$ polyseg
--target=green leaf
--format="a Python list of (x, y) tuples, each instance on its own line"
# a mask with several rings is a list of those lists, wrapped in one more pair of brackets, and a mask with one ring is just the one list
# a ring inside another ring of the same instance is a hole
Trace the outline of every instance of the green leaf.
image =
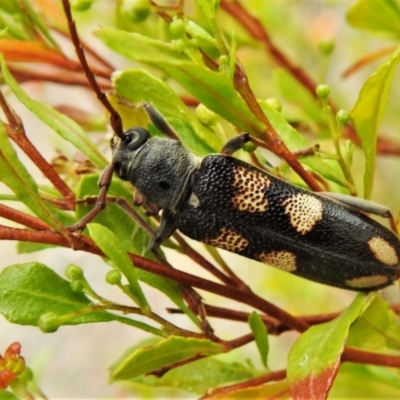
[(96, 32), (97, 36), (109, 47), (115, 51), (133, 60), (146, 63), (163, 70), (171, 76), (210, 109), (223, 117), (242, 130), (257, 135), (264, 127), (250, 111), (244, 101), (237, 93), (229, 76), (221, 72), (211, 70), (199, 62), (191, 60), (171, 44), (168, 44), (136, 34), (113, 29), (104, 28)]
[(194, 130), (194, 129), (198, 123), (194, 125), (190, 125), (184, 121), (179, 119), (173, 118), (169, 118), (168, 121), (169, 123), (178, 134), (180, 139), (185, 146), (189, 149), (195, 154), (200, 157), (204, 157), (212, 153), (219, 153), (225, 143), (222, 142), (219, 137), (218, 137), (204, 127), (201, 133), (201, 130)]
[(290, 351), (288, 359), (287, 376), (291, 393), (294, 398), (307, 398), (306, 394), (313, 393), (314, 398), (325, 399), (336, 375), (340, 364), (340, 358), (343, 351), (351, 324), (352, 324), (374, 298), (375, 294), (359, 294), (348, 308), (337, 318), (327, 323), (313, 326), (300, 336)]
[[(150, 238), (147, 232), (140, 228), (133, 219), (116, 204), (110, 203), (93, 221), (105, 226), (111, 231), (117, 234), (122, 246), (127, 250), (136, 254), (150, 256), (148, 252), (148, 247)], [(96, 175), (86, 175), (81, 180), (78, 187), (77, 194), (77, 199), (83, 199), (87, 196), (98, 196), (99, 192), (98, 181), (100, 176)], [(118, 178), (113, 178), (112, 183), (109, 189), (108, 196), (123, 198), (130, 204), (132, 203), (132, 190)], [(80, 204), (77, 208), (76, 217), (78, 221), (87, 214), (93, 207), (93, 205), (88, 206)], [(146, 216), (141, 211), (138, 207), (134, 209), (140, 216), (146, 220)]]
[(88, 224), (90, 235), (107, 257), (111, 259), (115, 265), (124, 275), (127, 279), (131, 290), (138, 305), (144, 310), (149, 310), (150, 308), (145, 296), (141, 288), (134, 268), (131, 260), (127, 254), (126, 250), (116, 235), (111, 231), (102, 225), (95, 223)]
[(21, 14), (23, 14), (21, 10), (16, 1), (17, 0), (10, 0), (12, 1), (2, 2), (0, 4), (0, 9), (8, 13), (13, 14), (18, 14), (18, 18), (20, 18)]
[(12, 190), (19, 200), (23, 203), (36, 215), (56, 230), (60, 230), (60, 223), (54, 216), (52, 212), (53, 207), (48, 203), (44, 202), (39, 195), (37, 186), (34, 180), (25, 167), (18, 158), (17, 154), (11, 144), (7, 135), (4, 125), (0, 121), (0, 172), (0, 180)]
[(201, 48), (209, 54), (210, 53), (218, 55), (216, 47), (217, 44), (215, 39), (204, 29), (193, 21), (188, 19), (186, 25), (186, 30), (187, 34), (196, 39), (198, 43), (200, 48)]
[(164, 81), (152, 75), (148, 71), (141, 69), (126, 69), (115, 73), (112, 75), (112, 82), (114, 87), (118, 94), (133, 103), (144, 102), (149, 102), (153, 104), (162, 115), (166, 117), (173, 116), (178, 116), (190, 123), (194, 118), (180, 98), (176, 94)]
[(358, 347), (378, 350), (385, 346), (386, 341), (385, 334), (386, 330), (389, 328), (390, 320), (388, 312), (389, 310), (388, 305), (384, 302), (380, 296), (377, 296), (371, 303), (361, 316), (355, 321), (350, 330), (347, 342), (348, 345)]
[(19, 398), (12, 393), (6, 390), (0, 390), (0, 400), (19, 400)]
[[(217, 48), (218, 46), (223, 53), (225, 47), (217, 20), (217, 12), (220, 4), (220, 0), (196, 0), (197, 5), (205, 17), (209, 24), (213, 35), (217, 43)], [(235, 55), (232, 56), (235, 57)]]
[(129, 354), (125, 354), (111, 369), (111, 376), (112, 380), (122, 380), (131, 379), (139, 376), (145, 374), (198, 355), (209, 356), (225, 352), (223, 346), (204, 339), (185, 338), (176, 336), (170, 336), (170, 337), (157, 343), (156, 345), (135, 350)]
[[(121, 208), (114, 204), (108, 204), (106, 208), (96, 217), (95, 222), (107, 227), (110, 231), (117, 235), (122, 246), (129, 252), (143, 256), (147, 258), (154, 259), (154, 257), (149, 250), (149, 244), (150, 238), (149, 234), (136, 224), (134, 220), (124, 212)], [(196, 320), (190, 310), (183, 301), (181, 292), (177, 283), (172, 280), (160, 277), (152, 273), (139, 269), (135, 269), (138, 279), (152, 287), (156, 288), (162, 292), (192, 319)], [(80, 183), (77, 194), (78, 199), (88, 196), (97, 196), (99, 191), (98, 184), (98, 176), (94, 175), (84, 176)], [(132, 193), (122, 181), (117, 178), (113, 180), (109, 190), (108, 195), (126, 199), (130, 204), (132, 201)], [(78, 220), (84, 216), (93, 206), (78, 205), (77, 210), (77, 216)], [(134, 209), (143, 218), (149, 220), (138, 206)]]
[(86, 296), (80, 293), (76, 293), (71, 290), (70, 282), (63, 279), (52, 270), (42, 264), (35, 262), (11, 265), (5, 268), (0, 275), (0, 311), (10, 322), (25, 325), (30, 325), (37, 326), (39, 318), (43, 315), (50, 312), (54, 313), (59, 316), (74, 313), (78, 314), (64, 323), (67, 325), (72, 325), (84, 323), (109, 321), (115, 319), (113, 315), (104, 311), (100, 311), (79, 315), (79, 311), (90, 306), (91, 302)]
[(48, 244), (30, 242), (26, 242), (18, 241), (17, 244), (17, 252), (18, 254), (31, 253), (44, 250), (58, 247), (59, 246)]
[(228, 363), (208, 357), (208, 358), (198, 360), (170, 370), (159, 378), (153, 375), (142, 375), (134, 379), (134, 382), (140, 383), (147, 386), (160, 387), (172, 387), (187, 390), (196, 393), (206, 393), (209, 388), (213, 387), (217, 387), (227, 383), (236, 382), (254, 378), (258, 375), (254, 370), (246, 366), (236, 363)]
[(398, 322), (398, 318), (396, 314), (392, 313), (391, 314), (391, 322), (388, 329), (385, 333), (386, 339), (386, 346), (389, 348), (393, 349), (400, 350), (400, 326)]
[(2, 32), (4, 32), (6, 38), (14, 38), (24, 40), (33, 40), (38, 38), (33, 36), (36, 34), (33, 32), (32, 25), (32, 19), (28, 16), (28, 12), (22, 8), (20, 3), (15, 0), (6, 1), (0, 2), (0, 10), (4, 11), (1, 17), (2, 22), (1, 27), (5, 29)]
[(340, 368), (340, 371), (336, 379), (330, 392), (330, 398), (335, 399), (376, 399), (380, 398), (391, 399), (400, 399), (400, 382), (398, 369), (363, 364), (349, 363), (343, 363)]
[(41, 103), (28, 97), (15, 80), (7, 68), (4, 58), (1, 63), (2, 73), (4, 79), (20, 102), (24, 105), (42, 121), (62, 137), (62, 138), (71, 143), (81, 151), (96, 165), (100, 167), (105, 167), (108, 163), (103, 155), (94, 143), (90, 140), (88, 136), (79, 125), (69, 118), (50, 107), (49, 105)]
[[(304, 149), (310, 146), (309, 142), (296, 130), (292, 127), (280, 113), (265, 103), (260, 104), (264, 112), (276, 131), (279, 132), (280, 137), (288, 147), (292, 151)], [(314, 155), (312, 156), (302, 157), (300, 161), (303, 164), (308, 166), (320, 174), (327, 179), (332, 181), (344, 187), (347, 187), (343, 174), (337, 162), (335, 161), (322, 160), (319, 156)]]
[(196, 98), (202, 102), (209, 109), (220, 115), (235, 126), (244, 131), (257, 135), (264, 130), (262, 125), (250, 111), (242, 98), (237, 94), (232, 82), (229, 77), (221, 72), (212, 71), (201, 65), (190, 62), (183, 62), (179, 65), (166, 65), (162, 68), (173, 77)]
[(394, 53), (394, 54), (371, 75), (364, 84), (360, 92), (356, 103), (351, 113), (352, 122), (361, 141), (362, 146), (365, 153), (366, 162), (364, 180), (364, 198), (370, 198), (372, 190), (376, 159), (376, 147), (378, 132), (378, 128), (384, 111), (386, 107), (387, 101), (395, 71), (400, 60), (400, 46)]
[(351, 327), (348, 339), (347, 344), (351, 346), (365, 348), (377, 351), (387, 347), (400, 348), (399, 324), (397, 315), (392, 310), (389, 304), (383, 300), (380, 296), (376, 296), (369, 306)]
[(118, 95), (134, 103), (146, 101), (154, 105), (157, 110), (165, 117), (174, 117), (174, 120), (169, 119), (169, 121), (178, 134), (184, 144), (199, 156), (204, 156), (210, 153), (219, 151), (223, 145), (222, 141), (212, 133), (209, 129), (199, 122), (175, 93), (165, 82), (143, 70), (139, 69), (131, 69), (121, 71), (113, 75), (113, 84)]
[(25, 19), (32, 29), (32, 31), (36, 31), (40, 32), (45, 39), (49, 45), (55, 49), (59, 49), (57, 43), (50, 34), (48, 25), (43, 21), (44, 15), (41, 15), (36, 12), (30, 0), (20, 0), (19, 8), (23, 10)]
[(368, 30), (374, 32), (380, 32), (389, 33), (398, 37), (400, 36), (400, 9), (396, 1), (390, 0), (358, 0), (349, 8), (346, 16), (349, 24), (356, 28)]
[(288, 101), (294, 103), (296, 107), (301, 108), (306, 117), (310, 118), (313, 122), (317, 122), (323, 126), (327, 124), (322, 112), (321, 107), (315, 98), (304, 86), (287, 71), (281, 68), (277, 68), (273, 73), (274, 79), (283, 97)]
[(219, 7), (220, 0), (196, 0), (197, 5), (209, 21), (215, 20), (216, 19), (216, 15)]
[(264, 367), (267, 367), (267, 360), (269, 348), (268, 334), (267, 329), (262, 319), (257, 313), (253, 311), (249, 316), (248, 321), (256, 342), (257, 347), (260, 354), (262, 363), (263, 363)]

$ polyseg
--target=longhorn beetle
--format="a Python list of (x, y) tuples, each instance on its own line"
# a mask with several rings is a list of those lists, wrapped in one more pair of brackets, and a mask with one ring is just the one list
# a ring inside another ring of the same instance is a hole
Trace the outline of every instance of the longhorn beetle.
[[(122, 133), (120, 118), (101, 91), (86, 61), (67, 2), (63, 0), (72, 38), (80, 61), (96, 94), (111, 113), (111, 121), (115, 134), (111, 142), (112, 162), (100, 179), (101, 192), (96, 207), (72, 229), (82, 229), (104, 207), (107, 189), (110, 184), (113, 171), (123, 180), (131, 182), (149, 204), (162, 212), (160, 225), (151, 243), (152, 249), (156, 249), (177, 229), (192, 239), (236, 253), (320, 283), (357, 291), (366, 291), (384, 288), (400, 277), (400, 241), (394, 233), (347, 204), (294, 186), (268, 173), (229, 155), (215, 154), (199, 159), (184, 147), (163, 117), (150, 104), (144, 105), (152, 122), (158, 129), (168, 134), (170, 138), (151, 138), (147, 130), (136, 126)], [(250, 139), (249, 135), (243, 134), (228, 143), (224, 149), (231, 154)]]

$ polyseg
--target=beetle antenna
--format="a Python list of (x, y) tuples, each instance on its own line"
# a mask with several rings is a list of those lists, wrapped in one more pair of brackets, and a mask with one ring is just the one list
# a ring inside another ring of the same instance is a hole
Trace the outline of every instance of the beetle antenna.
[[(90, 85), (96, 94), (97, 97), (110, 114), (110, 123), (115, 135), (121, 139), (125, 137), (122, 127), (122, 121), (120, 115), (113, 107), (102, 90), (100, 88), (94, 74), (90, 68), (86, 58), (85, 52), (80, 40), (75, 23), (72, 16), (69, 0), (62, 0), (65, 15), (68, 23), (68, 27), (70, 34), (78, 59), (83, 70)], [(111, 183), (114, 167), (112, 162), (103, 172), (100, 178), (99, 183), (100, 191), (95, 204), (94, 208), (73, 226), (69, 227), (70, 232), (80, 231), (84, 229), (88, 223), (92, 221), (106, 206), (108, 189)]]
[(161, 132), (171, 139), (180, 141), (179, 140), (179, 138), (177, 134), (171, 126), (167, 121), (160, 113), (156, 108), (149, 103), (145, 103), (144, 108), (154, 126)]
[(87, 78), (97, 97), (110, 114), (110, 123), (114, 133), (121, 139), (125, 138), (122, 126), (122, 121), (120, 115), (113, 107), (104, 93), (100, 88), (95, 77), (88, 64), (85, 53), (78, 34), (75, 23), (72, 16), (69, 0), (62, 0), (65, 15), (66, 15), (69, 30), (72, 42), (75, 48), (76, 53), (82, 68)]

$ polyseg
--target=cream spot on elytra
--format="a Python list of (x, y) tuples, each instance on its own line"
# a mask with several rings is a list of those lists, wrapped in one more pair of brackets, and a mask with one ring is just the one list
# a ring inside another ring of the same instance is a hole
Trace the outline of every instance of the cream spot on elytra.
[(260, 171), (256, 171), (248, 169), (242, 166), (237, 166), (234, 171), (234, 181), (233, 185), (235, 189), (235, 194), (232, 199), (232, 205), (240, 211), (257, 212), (265, 212), (268, 208), (268, 200), (266, 196), (266, 192), (271, 184), (271, 180), (265, 174)]
[(297, 268), (296, 255), (288, 251), (274, 251), (267, 253), (263, 252), (256, 258), (260, 261), (267, 264), (288, 272), (294, 272)]
[(368, 241), (368, 244), (370, 249), (374, 255), (376, 259), (385, 264), (390, 266), (394, 266), (398, 264), (399, 260), (395, 250), (391, 244), (390, 244), (384, 239), (380, 237), (374, 237)]
[(286, 199), (282, 204), (284, 207), (284, 212), (289, 216), (291, 224), (296, 231), (303, 235), (304, 235), (313, 230), (316, 223), (322, 219), (323, 213), (323, 206), (321, 201), (315, 197), (307, 194), (299, 193), (300, 194), (295, 194)]
[(229, 228), (223, 227), (215, 238), (207, 238), (204, 242), (207, 244), (227, 250), (235, 253), (239, 253), (245, 249), (249, 243), (249, 241), (241, 235)]
[(345, 281), (346, 285), (353, 288), (360, 289), (364, 289), (378, 287), (387, 283), (388, 283), (389, 279), (387, 276), (381, 275), (375, 275), (371, 276), (367, 276), (350, 279)]

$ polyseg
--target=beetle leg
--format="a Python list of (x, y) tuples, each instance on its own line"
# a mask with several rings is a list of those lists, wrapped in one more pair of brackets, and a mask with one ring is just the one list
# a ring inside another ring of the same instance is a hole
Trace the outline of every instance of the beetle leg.
[(318, 192), (318, 194), (338, 201), (353, 208), (382, 217), (386, 218), (390, 218), (391, 214), (389, 209), (384, 206), (374, 202), (367, 200), (343, 194), (327, 192)]
[(140, 192), (136, 190), (134, 194), (134, 198), (133, 203), (136, 206), (143, 206), (146, 211), (147, 216), (148, 215), (156, 215), (159, 213), (160, 209), (154, 204), (149, 203)]
[(87, 224), (91, 222), (106, 206), (106, 198), (109, 186), (110, 186), (114, 169), (114, 165), (110, 164), (106, 168), (101, 175), (99, 180), (98, 185), (100, 189), (99, 195), (96, 201), (94, 208), (79, 221), (74, 225), (67, 228), (70, 232), (80, 231), (84, 230)]
[(251, 136), (247, 133), (243, 133), (241, 134), (236, 136), (228, 140), (226, 144), (224, 146), (221, 151), (221, 154), (226, 155), (231, 155), (238, 150), (242, 149), (247, 142), (251, 141)]
[[(188, 285), (184, 284), (179, 284), (183, 297), (189, 308), (194, 314), (200, 317), (200, 323), (194, 320), (193, 320), (200, 328), (210, 340), (220, 340), (216, 335), (215, 337), (214, 331), (207, 319), (207, 314), (204, 305), (202, 301), (202, 297), (198, 294), (194, 288)], [(162, 263), (170, 268), (174, 268), (168, 262), (160, 253), (157, 249), (152, 249), (152, 251), (158, 261)]]
[(176, 215), (169, 210), (165, 208), (162, 213), (161, 218), (160, 225), (155, 234), (155, 237), (151, 240), (150, 247), (153, 251), (158, 249), (162, 243), (172, 235), (176, 228)]
[(293, 153), (296, 157), (297, 158), (305, 157), (316, 154), (314, 153), (319, 150), (320, 146), (319, 144), (314, 144), (314, 145), (301, 149), (293, 151)]
[(389, 209), (382, 205), (369, 200), (367, 200), (347, 195), (337, 193), (325, 192), (318, 192), (318, 194), (338, 201), (350, 207), (366, 213), (368, 213), (382, 217), (388, 219), (391, 227), (394, 232), (398, 235), (396, 224), (394, 218)]

